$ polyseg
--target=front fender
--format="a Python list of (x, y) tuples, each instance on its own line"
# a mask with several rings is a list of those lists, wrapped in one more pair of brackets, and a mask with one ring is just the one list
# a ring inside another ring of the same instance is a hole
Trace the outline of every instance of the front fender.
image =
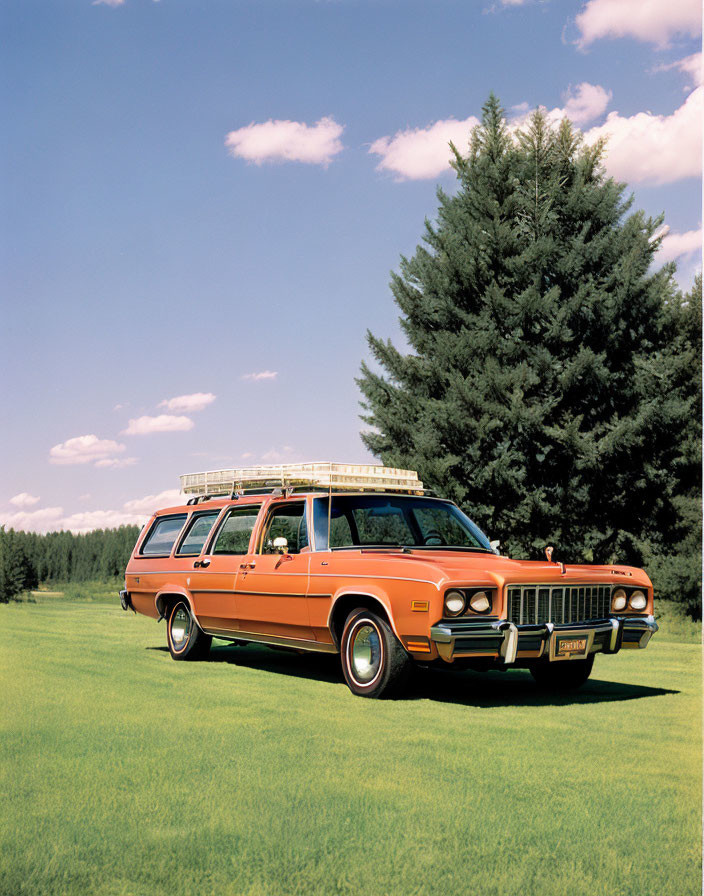
[(390, 598), (385, 589), (372, 582), (365, 582), (363, 587), (341, 586), (333, 594), (328, 615), (328, 628), (332, 631), (332, 624), (335, 608), (340, 599), (348, 597), (373, 598), (384, 608), (395, 636), (400, 639), (400, 635), (398, 629)]

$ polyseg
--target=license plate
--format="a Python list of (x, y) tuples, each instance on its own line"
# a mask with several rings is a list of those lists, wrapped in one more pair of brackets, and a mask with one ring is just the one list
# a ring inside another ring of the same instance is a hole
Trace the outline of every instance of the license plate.
[(565, 658), (582, 657), (586, 654), (587, 646), (587, 637), (576, 638), (572, 637), (560, 638), (558, 636), (556, 647), (556, 656)]

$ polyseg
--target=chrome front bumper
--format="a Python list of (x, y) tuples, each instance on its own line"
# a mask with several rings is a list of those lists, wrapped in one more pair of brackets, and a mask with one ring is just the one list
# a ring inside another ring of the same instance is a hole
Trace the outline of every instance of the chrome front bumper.
[(537, 659), (549, 652), (554, 633), (565, 634), (586, 635), (589, 640), (589, 652), (617, 653), (621, 648), (645, 648), (653, 634), (659, 630), (653, 616), (637, 617), (613, 616), (605, 619), (561, 625), (551, 623), (518, 626), (511, 622), (499, 619), (442, 621), (431, 627), (431, 638), (443, 660), (451, 661), (457, 658), (492, 658), (508, 665), (515, 663), (517, 659)]

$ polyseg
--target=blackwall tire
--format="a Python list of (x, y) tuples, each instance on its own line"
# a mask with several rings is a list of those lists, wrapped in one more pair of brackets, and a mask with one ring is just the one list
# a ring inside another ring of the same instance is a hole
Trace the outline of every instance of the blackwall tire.
[(402, 692), (408, 680), (412, 666), (412, 661), (386, 621), (374, 612), (360, 608), (349, 614), (344, 627), (341, 642), (341, 664), (346, 683), (354, 695), (375, 698), (391, 696)]
[(208, 655), (212, 641), (212, 637), (203, 633), (195, 621), (188, 605), (185, 601), (179, 601), (172, 606), (167, 618), (167, 642), (171, 657), (175, 660), (187, 660), (192, 661), (204, 659)]
[(575, 690), (583, 685), (588, 679), (592, 671), (594, 660), (594, 654), (583, 660), (576, 660), (557, 662), (542, 662), (536, 663), (530, 668), (531, 674), (540, 688), (552, 691), (568, 691)]

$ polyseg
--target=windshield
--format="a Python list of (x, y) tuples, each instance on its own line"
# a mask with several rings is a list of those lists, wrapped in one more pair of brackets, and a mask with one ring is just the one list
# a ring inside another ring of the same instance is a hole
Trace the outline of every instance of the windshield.
[[(359, 547), (402, 547), (484, 551), (493, 552), (486, 537), (467, 516), (454, 505), (445, 501), (402, 495), (333, 495), (330, 513), (330, 549), (341, 549)], [(328, 545), (328, 496), (314, 499), (314, 525), (316, 550), (325, 550)]]

